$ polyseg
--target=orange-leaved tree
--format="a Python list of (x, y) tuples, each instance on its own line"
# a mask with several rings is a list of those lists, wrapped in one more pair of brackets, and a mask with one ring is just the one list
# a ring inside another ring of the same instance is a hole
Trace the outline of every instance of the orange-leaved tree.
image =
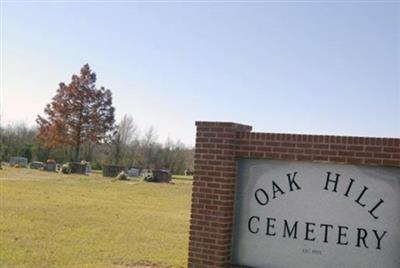
[(112, 105), (112, 95), (111, 91), (101, 86), (99, 90), (95, 87), (96, 75), (90, 68), (87, 63), (80, 69), (80, 75), (72, 75), (72, 81), (67, 85), (64, 83), (60, 83), (56, 94), (52, 99), (51, 103), (48, 103), (44, 111), (45, 117), (38, 115), (36, 121), (38, 124), (38, 138), (48, 149), (60, 145), (64, 145), (71, 146), (74, 152), (73, 157), (74, 161), (80, 161), (80, 148), (85, 142), (100, 143), (107, 142), (111, 134), (115, 127), (114, 113), (115, 109)]

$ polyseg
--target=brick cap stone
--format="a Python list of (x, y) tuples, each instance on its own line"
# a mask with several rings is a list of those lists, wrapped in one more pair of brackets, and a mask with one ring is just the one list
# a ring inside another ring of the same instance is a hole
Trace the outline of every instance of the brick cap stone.
[(223, 127), (232, 128), (237, 131), (240, 132), (249, 132), (252, 130), (252, 126), (248, 125), (231, 122), (227, 122), (209, 121), (196, 121), (195, 124), (198, 127)]

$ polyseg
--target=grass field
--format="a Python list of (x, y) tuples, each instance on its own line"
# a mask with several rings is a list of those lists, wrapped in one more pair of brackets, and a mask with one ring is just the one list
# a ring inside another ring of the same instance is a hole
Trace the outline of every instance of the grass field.
[(93, 174), (89, 176), (67, 175), (34, 170), (5, 167), (0, 172), (0, 267), (144, 267), (151, 264), (162, 267), (183, 267), (187, 265), (191, 180), (187, 177), (178, 177), (173, 184), (158, 184), (135, 181), (111, 181), (98, 174)]

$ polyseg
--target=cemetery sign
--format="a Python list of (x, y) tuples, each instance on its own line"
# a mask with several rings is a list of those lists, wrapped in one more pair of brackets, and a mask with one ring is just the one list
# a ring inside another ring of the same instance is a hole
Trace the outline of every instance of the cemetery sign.
[(379, 138), (263, 133), (251, 132), (252, 126), (226, 122), (196, 122), (197, 127), (189, 243), (188, 268), (227, 267), (280, 268), (329, 268), (333, 267), (370, 268), (375, 267), (400, 268), (400, 138)]
[(236, 189), (235, 227), (232, 254), (232, 263), (256, 267), (336, 267), (341, 265), (347, 267), (376, 267), (395, 268), (400, 267), (400, 256), (398, 251), (400, 247), (400, 168), (385, 168), (290, 161), (262, 160), (240, 160), (239, 165), (239, 174)]

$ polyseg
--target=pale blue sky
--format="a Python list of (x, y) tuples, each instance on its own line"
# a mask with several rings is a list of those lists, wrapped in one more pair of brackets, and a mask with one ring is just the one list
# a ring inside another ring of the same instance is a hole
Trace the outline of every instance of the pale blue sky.
[(141, 129), (154, 125), (162, 142), (168, 137), (194, 145), (195, 120), (231, 121), (253, 125), (255, 131), (318, 134), (400, 137), (400, 3), (395, 1), (362, 2), (358, 1), (346, 2), (218, 2), (132, 2), (60, 3), (32, 2), (2, 2), (2, 123), (19, 120), (33, 124), (35, 119), (54, 95), (59, 81), (69, 82), (72, 74), (77, 73), (83, 64), (89, 63), (98, 76), (98, 85), (112, 89), (117, 118), (130, 113)]

